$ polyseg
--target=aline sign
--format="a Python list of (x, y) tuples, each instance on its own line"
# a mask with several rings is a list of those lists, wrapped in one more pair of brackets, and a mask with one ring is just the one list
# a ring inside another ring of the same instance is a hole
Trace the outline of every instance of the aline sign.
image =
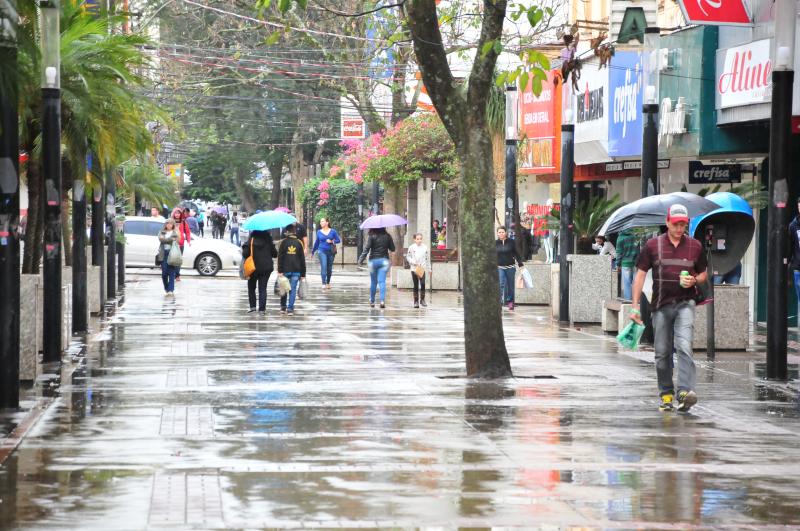
[(771, 76), (770, 39), (764, 39), (741, 46), (726, 49), (718, 52), (716, 90), (718, 103), (717, 108), (724, 108), (766, 102), (771, 101)]
[(729, 183), (737, 183), (741, 182), (741, 165), (735, 164), (726, 164), (706, 165), (699, 161), (689, 161), (689, 184)]

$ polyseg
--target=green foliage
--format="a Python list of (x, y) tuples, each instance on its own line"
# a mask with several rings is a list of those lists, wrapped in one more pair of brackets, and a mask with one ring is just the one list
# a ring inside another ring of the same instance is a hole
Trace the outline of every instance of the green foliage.
[(397, 124), (383, 139), (380, 146), (380, 156), (370, 160), (365, 176), (365, 180), (372, 181), (376, 180), (383, 181), (396, 185), (403, 185), (417, 180), (422, 177), (424, 172), (439, 172), (444, 179), (450, 179), (458, 175), (457, 156), (454, 145), (438, 116), (434, 114), (419, 114)]
[(177, 194), (175, 181), (162, 173), (158, 166), (151, 162), (143, 161), (132, 162), (123, 165), (123, 183), (120, 189), (121, 194), (131, 198), (126, 208), (130, 213), (134, 213), (137, 200), (144, 200), (159, 206), (163, 204), (172, 205), (176, 203)]
[[(624, 205), (618, 194), (610, 199), (603, 198), (599, 196), (592, 197), (578, 203), (573, 213), (573, 228), (574, 234), (579, 240), (593, 238), (597, 235), (600, 229), (613, 212)], [(553, 210), (551, 214), (547, 219), (548, 228), (557, 230), (560, 225), (560, 210)]]
[[(357, 233), (360, 220), (358, 213), (358, 185), (349, 179), (327, 179), (323, 176), (306, 182), (301, 191), (301, 197), (306, 209), (311, 209), (315, 212), (314, 219), (318, 222), (320, 218), (324, 217), (330, 221), (331, 227), (335, 228), (342, 235), (352, 236)], [(328, 183), (328, 198), (326, 204), (320, 205), (322, 191), (320, 187), (324, 181)]]

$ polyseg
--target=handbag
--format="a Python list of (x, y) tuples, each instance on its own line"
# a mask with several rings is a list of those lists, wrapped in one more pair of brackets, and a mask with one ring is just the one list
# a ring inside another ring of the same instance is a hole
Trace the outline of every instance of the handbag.
[(249, 256), (245, 260), (243, 266), (243, 273), (245, 279), (249, 279), (252, 275), (255, 272), (256, 268), (253, 256), (253, 241), (251, 237), (250, 246), (250, 252)]
[(527, 269), (523, 267), (520, 271), (521, 273), (521, 277), (523, 281), (525, 289), (532, 289), (534, 286), (531, 274)]
[(277, 285), (279, 289), (279, 293), (281, 297), (287, 295), (291, 290), (291, 282), (286, 276), (282, 275), (278, 277)]
[(307, 294), (307, 282), (305, 279), (301, 279), (299, 282), (298, 290), (298, 294), (300, 298), (305, 299)]
[(421, 279), (424, 279), (425, 275), (425, 270), (423, 266), (417, 265), (414, 271), (417, 277)]
[(171, 266), (178, 267), (182, 265), (182, 255), (180, 247), (176, 241), (173, 241), (167, 258), (167, 263)]

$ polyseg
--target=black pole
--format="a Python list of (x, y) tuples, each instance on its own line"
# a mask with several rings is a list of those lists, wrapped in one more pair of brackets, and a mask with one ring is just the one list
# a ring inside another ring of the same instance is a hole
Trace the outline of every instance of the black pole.
[(644, 120), (643, 131), (643, 142), (641, 172), (642, 197), (648, 197), (659, 193), (660, 188), (657, 164), (658, 164), (658, 118), (659, 106), (656, 104), (643, 104), (642, 111)]
[(516, 232), (520, 229), (514, 225), (515, 219), (515, 214), (518, 210), (516, 206), (517, 168), (517, 140), (513, 139), (506, 139), (505, 152), (505, 213), (504, 222), (509, 232), (513, 226)]
[(86, 210), (85, 179), (82, 175), (74, 180), (72, 189), (73, 201), (73, 253), (72, 276), (72, 333), (86, 332), (88, 328), (88, 298), (87, 275), (86, 238)]
[[(16, 84), (0, 84), (0, 408), (15, 408), (19, 406), (19, 376), (20, 284), (19, 205), (19, 160), (17, 103), (18, 97)], [(17, 68), (17, 57), (16, 36), (17, 20), (13, 3), (7, 3), (0, 0), (0, 62), (12, 71)]]
[(380, 193), (379, 184), (376, 180), (375, 182), (374, 180), (372, 188), (372, 210), (375, 215), (379, 214), (379, 197)]
[(713, 259), (711, 249), (711, 239), (707, 240), (707, 265), (709, 292), (709, 298), (710, 302), (706, 305), (706, 326), (707, 340), (706, 353), (709, 360), (715, 360), (715, 314), (714, 291), (714, 280)]
[[(365, 198), (364, 187), (363, 182), (358, 184), (358, 203), (359, 225), (364, 219), (364, 202)], [(358, 227), (357, 234), (357, 257), (359, 257), (363, 250), (364, 240), (364, 236), (363, 231)]]
[[(125, 280), (125, 244), (121, 243), (117, 243), (116, 247), (117, 255), (117, 282), (118, 290), (122, 290), (124, 288)], [(121, 233), (124, 239), (124, 229)]]
[(571, 122), (561, 126), (562, 135), (561, 140), (562, 154), (560, 176), (561, 199), (560, 206), (559, 259), (560, 270), (559, 279), (559, 322), (570, 323), (569, 300), (569, 265), (566, 257), (573, 252), (573, 213), (574, 203), (573, 190), (574, 168), (574, 126)]
[(788, 268), (786, 260), (788, 253), (788, 233), (789, 213), (788, 208), (790, 204), (788, 176), (792, 175), (791, 166), (791, 133), (792, 91), (794, 72), (790, 70), (772, 70), (772, 100), (770, 132), (768, 229), (767, 300), (767, 379), (786, 380), (788, 377), (787, 358), (787, 318)]
[(104, 308), (106, 296), (105, 297), (106, 285), (104, 261), (104, 219), (105, 213), (103, 189), (103, 182), (96, 183), (93, 191), (92, 212), (91, 242), (92, 244), (92, 266), (100, 266), (99, 286), (95, 286), (91, 289), (99, 289), (100, 293), (100, 306)]
[(115, 177), (112, 171), (108, 170), (106, 178), (105, 211), (107, 233), (108, 233), (106, 264), (106, 293), (107, 299), (112, 299), (116, 298), (117, 289), (116, 276), (116, 203), (115, 195), (116, 191)]
[(43, 269), (43, 359), (44, 363), (60, 361), (62, 349), (63, 310), (62, 291), (62, 259), (61, 184), (60, 89), (54, 88), (42, 88), (43, 117), (42, 122), (42, 167), (45, 179), (44, 210)]

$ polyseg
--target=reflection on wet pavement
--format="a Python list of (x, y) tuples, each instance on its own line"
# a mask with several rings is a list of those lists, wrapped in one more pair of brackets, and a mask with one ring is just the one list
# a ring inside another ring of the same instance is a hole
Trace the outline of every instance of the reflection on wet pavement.
[(338, 275), (331, 293), (312, 288), (294, 318), (280, 317), (272, 293), (266, 318), (248, 314), (243, 282), (185, 278), (174, 300), (161, 298), (157, 277), (134, 277), (104, 340), (90, 345), (84, 363), (62, 385), (59, 396), (0, 471), (0, 529), (65, 528), (98, 529), (186, 528), (488, 526), (635, 528), (742, 527), (800, 523), (800, 466), (796, 462), (800, 407), (797, 397), (754, 382), (750, 377), (758, 370), (751, 355), (719, 353), (714, 364), (703, 363), (698, 375), (701, 403), (689, 416), (657, 412), (652, 354), (620, 354), (613, 343), (587, 332), (552, 327), (545, 308), (522, 307), (504, 320), (513, 367), (519, 378), (493, 383), (456, 378), (463, 373), (460, 301), (455, 294), (435, 294), (428, 310), (411, 309), (408, 294), (393, 293), (386, 311), (368, 309), (364, 277)]

